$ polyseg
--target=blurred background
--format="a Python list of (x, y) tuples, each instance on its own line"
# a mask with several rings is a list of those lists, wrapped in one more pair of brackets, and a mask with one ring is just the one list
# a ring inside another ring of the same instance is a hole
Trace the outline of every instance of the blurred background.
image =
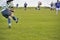
[[(17, 3), (18, 5), (19, 3), (19, 7), (23, 7), (25, 2), (28, 4), (28, 7), (36, 7), (38, 5), (38, 1), (42, 2), (42, 5), (40, 6), (45, 7), (43, 6), (48, 7), (50, 7), (50, 3), (53, 2), (54, 3), (58, 1), (56, 0), (14, 0), (13, 3), (15, 7)], [(7, 0), (0, 0), (0, 6), (5, 5), (5, 4)]]

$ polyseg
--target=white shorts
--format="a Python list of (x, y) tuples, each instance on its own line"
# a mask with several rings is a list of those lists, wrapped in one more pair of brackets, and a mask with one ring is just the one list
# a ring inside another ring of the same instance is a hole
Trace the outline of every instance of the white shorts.
[(56, 8), (56, 10), (60, 10), (60, 8)]

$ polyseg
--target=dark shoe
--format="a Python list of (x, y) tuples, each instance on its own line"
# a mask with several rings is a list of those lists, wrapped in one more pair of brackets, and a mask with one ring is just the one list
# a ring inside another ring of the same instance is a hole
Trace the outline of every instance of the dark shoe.
[(11, 29), (11, 26), (9, 26), (9, 29)]
[(18, 17), (16, 22), (17, 24), (18, 22)]

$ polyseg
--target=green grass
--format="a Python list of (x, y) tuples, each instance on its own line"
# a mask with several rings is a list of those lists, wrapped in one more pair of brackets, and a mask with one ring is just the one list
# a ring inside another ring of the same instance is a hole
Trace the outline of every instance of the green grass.
[(0, 40), (60, 40), (60, 10), (58, 16), (56, 16), (56, 11), (54, 10), (55, 11), (50, 11), (50, 9), (45, 8), (41, 8), (41, 10), (36, 10), (33, 8), (28, 8), (26, 11), (22, 8), (16, 9), (15, 7), (15, 13), (14, 11), (15, 16), (19, 18), (19, 23), (16, 24), (15, 21), (11, 20), (12, 22), (12, 28), (10, 29), (8, 29), (8, 25), (6, 17), (5, 19), (0, 13)]

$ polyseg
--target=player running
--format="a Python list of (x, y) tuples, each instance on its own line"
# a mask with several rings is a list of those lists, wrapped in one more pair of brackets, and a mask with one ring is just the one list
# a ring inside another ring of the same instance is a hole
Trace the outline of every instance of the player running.
[(40, 10), (40, 7), (42, 4), (39, 0), (38, 5), (36, 8), (38, 10)]
[(14, 0), (9, 0), (5, 3), (7, 4), (3, 7), (1, 8), (3, 8), (1, 12), (4, 17), (8, 19), (8, 27), (11, 28), (11, 18), (16, 21), (17, 24), (18, 22), (18, 18), (15, 17), (13, 13), (14, 12), (13, 9), (12, 1)]
[(24, 9), (25, 11), (27, 7), (27, 3), (25, 1), (24, 5)]
[(55, 3), (56, 9), (56, 15), (58, 15), (58, 11), (60, 10), (60, 1), (58, 1)]

